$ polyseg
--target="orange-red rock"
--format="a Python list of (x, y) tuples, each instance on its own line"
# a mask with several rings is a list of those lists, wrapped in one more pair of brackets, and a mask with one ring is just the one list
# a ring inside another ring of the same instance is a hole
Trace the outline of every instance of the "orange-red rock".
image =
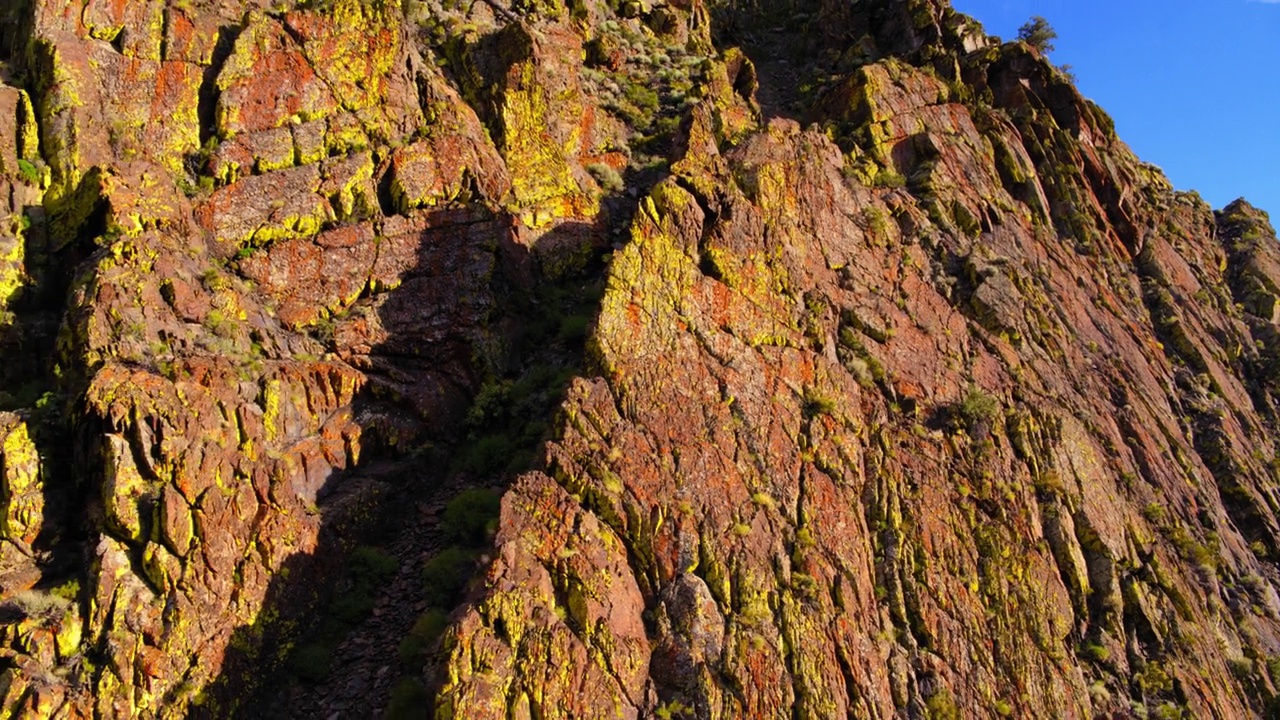
[[(393, 516), (434, 523), (435, 511), (384, 514), (379, 501), (429, 460), (456, 465), (484, 447), (476, 415), (514, 413), (516, 400), (511, 375), (586, 337), (587, 365), (551, 418), (542, 468), (510, 477), (493, 546), (428, 665), (404, 670), (428, 683), (436, 718), (1264, 716), (1276, 702), (1280, 617), (1274, 447), (1280, 355), (1280, 252), (1266, 215), (1241, 201), (1216, 213), (1131, 155), (1102, 113), (1033, 48), (995, 42), (940, 0), (853, 3), (816, 0), (784, 18), (693, 2), (410, 4), (357, 0), (309, 3), (43, 1), (22, 5), (24, 21), (0, 30), (0, 52), (26, 72), (0, 83), (0, 441), (0, 713), (24, 717), (250, 717), (324, 594), (343, 591), (341, 547)], [(597, 315), (570, 316), (550, 300), (570, 290), (613, 244)], [(368, 705), (325, 708), (375, 716), (389, 681), (329, 675)], [(781, 108), (815, 63), (812, 102)], [(712, 37), (755, 37), (781, 32), (745, 49), (713, 47)], [(383, 597), (377, 613), (417, 606), (417, 597)], [(769, 23), (712, 35), (711, 22)], [(804, 58), (786, 57), (786, 38), (803, 38)]]

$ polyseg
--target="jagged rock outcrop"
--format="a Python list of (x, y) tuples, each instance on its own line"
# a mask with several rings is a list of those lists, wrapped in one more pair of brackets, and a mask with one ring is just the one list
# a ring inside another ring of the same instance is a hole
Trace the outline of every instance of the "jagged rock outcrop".
[[(548, 449), (548, 472), (577, 501), (567, 513), (588, 512), (621, 540), (613, 556), (587, 561), (559, 551), (590, 540), (587, 534), (538, 546), (565, 513), (532, 515), (546, 481), (516, 483), (508, 493), (495, 561), (475, 602), (445, 640), (450, 655), (436, 716), (669, 717), (1124, 716), (1137, 710), (1228, 718), (1262, 713), (1272, 690), (1268, 661), (1276, 652), (1272, 425), (1275, 405), (1267, 386), (1275, 234), (1245, 205), (1216, 217), (1196, 196), (1177, 193), (1114, 138), (1108, 119), (1026, 46), (974, 43), (947, 9), (920, 3), (846, 20), (888, 58), (859, 66), (818, 95), (809, 114), (827, 133), (775, 119), (731, 148), (716, 142), (714, 109), (694, 108), (685, 152), (646, 200), (613, 263), (592, 344), (597, 379), (574, 385), (561, 438)], [(604, 671), (605, 702), (587, 711), (547, 700), (546, 680)], [(639, 657), (612, 629), (628, 625), (613, 601), (636, 607), (651, 643)], [(543, 568), (551, 583), (512, 581), (526, 567)], [(617, 582), (610, 569), (625, 559), (633, 574)], [(595, 652), (553, 652), (581, 643)], [(611, 607), (607, 625), (593, 607)], [(634, 605), (633, 577), (645, 602)]]
[[(0, 289), (10, 310), (5, 351), (35, 356), (11, 367), (4, 449), (4, 587), (10, 617), (4, 707), (14, 714), (123, 717), (237, 713), (249, 689), (282, 661), (273, 648), (289, 646), (297, 609), (316, 606), (312, 585), (280, 590), (284, 577), (334, 571), (347, 527), (367, 526), (393, 485), (376, 460), (401, 457), (429, 437), (449, 440), (482, 376), (505, 364), (500, 288), (576, 272), (607, 239), (601, 187), (588, 165), (613, 174), (626, 166), (626, 126), (582, 89), (578, 63), (559, 51), (583, 41), (558, 3), (536, 10), (537, 32), (509, 14), (346, 0), (288, 7), (194, 2), (103, 3), (32, 3), (6, 10), (16, 21), (3, 40), (23, 87), (4, 85), (0, 159), (9, 209)], [(670, 31), (688, 33), (688, 10), (670, 9)], [(496, 44), (463, 24), (475, 22), (511, 41)], [(440, 22), (451, 23), (443, 41), (428, 43), (423, 36)], [(59, 642), (31, 641), (36, 628)], [(324, 550), (326, 527), (339, 547)]]
[[(343, 0), (291, 3), (33, 1), (5, 10), (0, 79), (0, 378), (0, 708), (11, 717), (222, 717), (313, 710), (270, 686), (290, 669), (292, 647), (344, 586), (345, 554), (370, 527), (437, 520), (406, 509), (449, 469), (455, 486), (509, 479), (491, 552), (452, 555), (463, 573), (480, 569), (458, 608), (433, 588), (385, 602), (451, 618), (432, 652), (400, 652), (416, 702), (392, 701), (393, 716), (566, 718), (1263, 716), (1274, 703), (1280, 650), (1275, 435), (1280, 344), (1280, 250), (1265, 214), (1240, 201), (1217, 213), (1131, 155), (1104, 114), (1032, 47), (995, 41), (943, 2), (799, 2), (780, 7), (697, 1), (457, 3)], [(527, 473), (510, 438), (483, 429), (556, 399), (543, 355), (586, 338), (586, 364), (555, 412), (522, 429), (520, 443), (552, 436)], [(594, 318), (554, 317), (550, 301), (594, 267), (608, 268)], [(319, 704), (328, 715), (375, 716), (387, 703), (386, 669), (348, 684), (363, 706)]]

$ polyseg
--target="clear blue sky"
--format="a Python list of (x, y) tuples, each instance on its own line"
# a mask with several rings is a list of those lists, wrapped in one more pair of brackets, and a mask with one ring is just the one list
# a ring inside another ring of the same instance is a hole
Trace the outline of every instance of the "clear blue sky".
[(1059, 34), (1051, 60), (1071, 65), (1081, 92), (1099, 104), (1114, 118), (1119, 136), (1144, 160), (1160, 166), (1179, 190), (1196, 190), (1217, 210), (1241, 195), (1273, 216), (1274, 224), (1280, 224), (1280, 0), (952, 0), (953, 7), (981, 21), (987, 32), (1007, 40), (1017, 37), (1017, 29), (1033, 15), (1043, 15)]

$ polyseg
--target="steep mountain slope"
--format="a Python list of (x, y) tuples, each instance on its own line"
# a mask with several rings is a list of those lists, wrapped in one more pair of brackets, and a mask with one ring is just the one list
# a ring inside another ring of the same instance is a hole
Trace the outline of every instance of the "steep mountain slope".
[(497, 557), (475, 606), (451, 632), (440, 716), (619, 716), (806, 717), (924, 715), (1083, 717), (1145, 709), (1230, 718), (1263, 711), (1275, 647), (1273, 397), (1268, 388), (1272, 276), (1252, 253), (1276, 254), (1269, 226), (1243, 203), (1217, 217), (1195, 197), (1177, 193), (1115, 140), (1107, 120), (1042, 59), (1023, 46), (988, 47), (942, 7), (894, 5), (843, 19), (849, 36), (889, 56), (832, 81), (808, 113), (822, 129), (776, 120), (731, 147), (716, 137), (714, 107), (694, 108), (687, 146), (632, 225), (631, 240), (614, 258), (592, 346), (597, 379), (574, 383), (562, 437), (549, 448), (548, 474), (523, 476), (505, 497)]
[[(0, 192), (11, 220), (0, 229), (3, 371), (0, 587), (5, 667), (0, 706), (16, 717), (421, 716), (425, 717), (1261, 717), (1273, 703), (1280, 663), (1276, 434), (1280, 252), (1266, 216), (1241, 201), (1217, 213), (1129, 153), (1104, 115), (1031, 47), (998, 43), (942, 2), (513, 2), (334, 0), (305, 3), (38, 1), (12, 6), (0, 42)], [(495, 536), (486, 536), (491, 495), (461, 488), (504, 486)]]

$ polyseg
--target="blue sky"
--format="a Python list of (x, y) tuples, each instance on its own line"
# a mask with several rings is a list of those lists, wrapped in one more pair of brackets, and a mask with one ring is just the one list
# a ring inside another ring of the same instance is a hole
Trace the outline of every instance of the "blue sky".
[(981, 21), (988, 32), (1009, 41), (1032, 15), (1043, 15), (1059, 34), (1051, 60), (1071, 65), (1081, 92), (1102, 106), (1115, 119), (1118, 135), (1144, 160), (1160, 166), (1179, 190), (1196, 190), (1217, 210), (1240, 195), (1271, 214), (1280, 225), (1280, 0), (952, 0), (954, 8)]

